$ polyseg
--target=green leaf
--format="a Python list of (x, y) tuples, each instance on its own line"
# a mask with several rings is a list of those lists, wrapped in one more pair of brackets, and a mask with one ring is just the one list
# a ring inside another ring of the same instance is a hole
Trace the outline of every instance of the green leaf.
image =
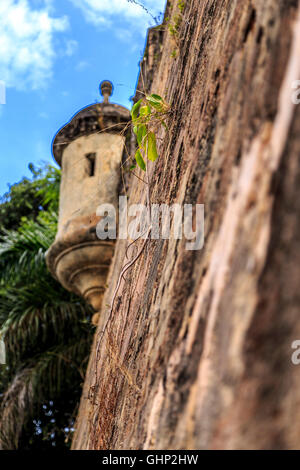
[(145, 162), (141, 154), (140, 150), (137, 150), (135, 156), (136, 161), (139, 167), (144, 171), (146, 171), (146, 167)]
[(154, 161), (158, 158), (158, 156), (156, 144), (156, 138), (154, 133), (153, 132), (149, 132), (147, 138), (147, 156), (149, 160)]
[(131, 112), (132, 120), (135, 120), (138, 116), (142, 102), (143, 100), (141, 99), (135, 103), (132, 108)]
[(149, 105), (145, 105), (145, 106), (140, 107), (140, 116), (149, 116), (147, 115), (151, 114), (151, 109)]
[(151, 94), (150, 97), (155, 100), (158, 101), (162, 102), (164, 101), (162, 97), (160, 95), (156, 94)]
[(163, 98), (160, 96), (155, 94), (151, 94), (151, 95), (146, 96), (146, 99), (150, 104), (153, 108), (159, 111), (163, 111), (165, 106), (165, 104)]
[(140, 125), (139, 127), (138, 125), (138, 130), (136, 136), (137, 134), (137, 139), (139, 147), (143, 146), (144, 148), (144, 137), (145, 137), (147, 133), (147, 129), (145, 125)]

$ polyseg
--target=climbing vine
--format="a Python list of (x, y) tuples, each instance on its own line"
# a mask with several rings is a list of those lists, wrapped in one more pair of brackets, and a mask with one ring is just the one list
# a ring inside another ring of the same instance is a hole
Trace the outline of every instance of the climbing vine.
[(131, 111), (133, 130), (136, 136), (138, 145), (138, 149), (136, 150), (135, 157), (136, 162), (143, 171), (146, 171), (146, 160), (154, 161), (158, 158), (157, 147), (157, 140), (155, 132), (160, 125), (168, 129), (165, 120), (165, 118), (169, 111), (169, 106), (162, 97), (156, 94), (152, 94), (150, 95), (146, 95), (134, 104)]
[(144, 4), (136, 0), (127, 0), (128, 3), (131, 3), (138, 6), (142, 9), (154, 20), (156, 24), (159, 24), (160, 18), (162, 14), (161, 12), (158, 16), (154, 16)]
[[(168, 127), (165, 120), (171, 112), (170, 106), (160, 95), (154, 94), (146, 95), (133, 105), (131, 112), (133, 131), (136, 136), (138, 147), (135, 153), (135, 158), (136, 162), (141, 169), (146, 172), (147, 168), (146, 160), (156, 161), (158, 157), (157, 146), (157, 132), (159, 127), (162, 126), (168, 131)], [(135, 256), (124, 264), (119, 274), (116, 287), (113, 294), (107, 319), (98, 341), (96, 357), (98, 357), (100, 346), (105, 333), (112, 316), (115, 302), (120, 285), (125, 274), (136, 262), (142, 254), (149, 240), (149, 236), (152, 228), (151, 221), (151, 217), (149, 217), (149, 225), (144, 235), (143, 244)], [(149, 180), (147, 174), (147, 193), (148, 213), (150, 216), (150, 201)], [(127, 259), (127, 249), (141, 238), (140, 236), (127, 247), (126, 254)], [(98, 381), (96, 376), (95, 384)], [(135, 165), (130, 168), (135, 168)]]

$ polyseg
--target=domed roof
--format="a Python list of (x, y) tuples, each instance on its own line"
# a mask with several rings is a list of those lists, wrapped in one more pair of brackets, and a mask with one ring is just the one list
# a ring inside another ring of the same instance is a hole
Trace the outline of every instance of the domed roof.
[(100, 132), (119, 133), (124, 129), (126, 125), (131, 119), (129, 110), (123, 106), (108, 102), (113, 90), (112, 82), (104, 81), (100, 85), (101, 94), (104, 97), (103, 102), (90, 105), (82, 109), (72, 117), (70, 121), (59, 130), (53, 139), (52, 148), (53, 155), (58, 164), (61, 165), (62, 154), (66, 146), (78, 137)]

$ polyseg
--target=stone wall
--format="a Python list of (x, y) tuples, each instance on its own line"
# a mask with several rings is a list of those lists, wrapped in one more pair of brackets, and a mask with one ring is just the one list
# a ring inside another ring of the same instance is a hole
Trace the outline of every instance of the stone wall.
[[(122, 281), (108, 328), (103, 338), (101, 334), (109, 311), (109, 304), (125, 259), (126, 242), (118, 241), (110, 272), (100, 320), (90, 358), (73, 444), (73, 449), (175, 449), (300, 448), (300, 369), (291, 363), (291, 342), (300, 337), (299, 294), (300, 273), (299, 164), (300, 140), (300, 108), (292, 103), (292, 82), (300, 78), (300, 6), (297, 0), (189, 0), (186, 4), (179, 32), (174, 39), (163, 26), (150, 32), (143, 70), (152, 91), (161, 95), (171, 104), (172, 113), (168, 120), (170, 134), (161, 129), (159, 144), (159, 159), (149, 167), (151, 203), (205, 203), (205, 245), (201, 251), (186, 251), (185, 240), (152, 240), (142, 255)], [(129, 202), (146, 202), (146, 186), (132, 175), (129, 186)], [(133, 257), (141, 247), (141, 240), (129, 249), (128, 256)], [(178, 14), (177, 1), (168, 6), (168, 16)]]

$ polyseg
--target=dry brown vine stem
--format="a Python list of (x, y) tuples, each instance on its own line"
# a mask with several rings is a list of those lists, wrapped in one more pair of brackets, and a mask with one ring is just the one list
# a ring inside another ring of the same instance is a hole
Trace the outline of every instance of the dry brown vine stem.
[(100, 334), (101, 335), (98, 342), (96, 353), (96, 368), (95, 372), (96, 378), (96, 385), (98, 382), (97, 367), (99, 356), (100, 346), (102, 342), (102, 340), (106, 331), (113, 312), (114, 303), (120, 286), (121, 280), (126, 271), (136, 262), (143, 252), (146, 245), (149, 240), (149, 235), (152, 227), (150, 226), (147, 231), (147, 235), (141, 248), (136, 256), (129, 262), (125, 264), (120, 273), (115, 291), (114, 292), (109, 313), (104, 327)]
[(127, 3), (132, 3), (138, 6), (142, 9), (153, 19), (157, 26), (158, 22), (158, 18), (160, 17), (155, 17), (150, 11), (147, 7), (140, 2), (136, 0), (126, 0), (129, 2)]
[[(116, 287), (113, 294), (109, 312), (108, 317), (105, 324), (98, 342), (96, 353), (96, 358), (97, 362), (101, 343), (108, 326), (109, 322), (112, 317), (113, 310), (116, 297), (123, 277), (127, 270), (134, 265), (136, 261), (140, 258), (149, 240), (149, 236), (152, 229), (151, 220), (151, 206), (150, 202), (149, 179), (148, 166), (146, 166), (146, 171), (147, 183), (147, 204), (148, 208), (147, 212), (148, 220), (148, 229), (128, 246), (126, 251), (125, 255), (127, 259), (127, 250), (131, 246), (146, 234), (144, 241), (142, 246), (135, 257), (124, 265), (119, 275)], [(96, 381), (97, 379), (97, 364), (96, 365)]]
[[(96, 382), (97, 384), (97, 367), (101, 343), (110, 321), (112, 317), (115, 302), (121, 283), (122, 279), (126, 282), (124, 275), (136, 262), (142, 254), (149, 240), (149, 236), (152, 229), (151, 219), (152, 221), (151, 212), (150, 189), (149, 173), (148, 169), (149, 161), (147, 161), (148, 150), (148, 146), (146, 145), (144, 158), (147, 162), (146, 169), (146, 181), (138, 176), (134, 174), (137, 178), (141, 180), (146, 185), (147, 189), (146, 193), (147, 201), (147, 209), (148, 227), (143, 234), (130, 243), (126, 250), (125, 254), (125, 258), (128, 258), (128, 249), (141, 238), (146, 234), (146, 236), (142, 245), (136, 256), (131, 260), (126, 263), (121, 270), (118, 279), (117, 284), (112, 297), (109, 313), (103, 329), (100, 333), (96, 351), (96, 371), (95, 369)], [(125, 193), (126, 195), (126, 188), (124, 182), (123, 171), (123, 167), (125, 163), (124, 161), (121, 165), (122, 179), (124, 187)], [(144, 79), (143, 75), (142, 64), (141, 65), (141, 75), (143, 87), (145, 89)], [(127, 149), (125, 141), (125, 150), (128, 157), (127, 161), (132, 158)], [(133, 123), (128, 123), (120, 134), (124, 135), (129, 125)], [(152, 125), (157, 125), (156, 119)], [(169, 114), (169, 110), (165, 115)]]

